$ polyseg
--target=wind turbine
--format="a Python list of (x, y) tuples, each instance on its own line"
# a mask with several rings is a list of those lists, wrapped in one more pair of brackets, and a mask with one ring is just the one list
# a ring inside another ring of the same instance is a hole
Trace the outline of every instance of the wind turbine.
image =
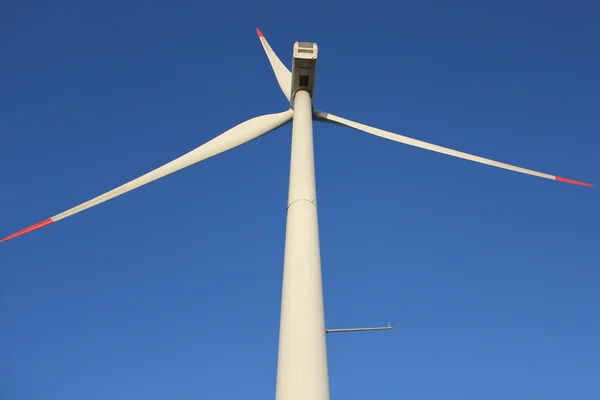
[(429, 143), (366, 125), (312, 108), (318, 47), (315, 43), (295, 42), (293, 50), (292, 72), (282, 63), (258, 28), (258, 35), (281, 90), (290, 103), (290, 108), (282, 112), (260, 116), (241, 123), (186, 154), (148, 173), (90, 200), (1, 239), (0, 243), (59, 221), (197, 163), (251, 141), (292, 121), (292, 143), (283, 278), (276, 394), (277, 400), (325, 400), (330, 398), (326, 341), (326, 332), (387, 329), (381, 328), (326, 330), (325, 325), (321, 269), (313, 143), (313, 120), (332, 123), (356, 129), (390, 140), (479, 163), (552, 180), (587, 186), (593, 185), (492, 160)]

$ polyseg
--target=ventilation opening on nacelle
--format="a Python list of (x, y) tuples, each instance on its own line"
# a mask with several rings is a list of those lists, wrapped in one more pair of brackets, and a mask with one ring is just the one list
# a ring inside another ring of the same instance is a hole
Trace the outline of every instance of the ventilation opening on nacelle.
[(299, 86), (304, 87), (308, 87), (309, 85), (309, 70), (306, 68), (302, 68), (301, 66), (299, 73)]

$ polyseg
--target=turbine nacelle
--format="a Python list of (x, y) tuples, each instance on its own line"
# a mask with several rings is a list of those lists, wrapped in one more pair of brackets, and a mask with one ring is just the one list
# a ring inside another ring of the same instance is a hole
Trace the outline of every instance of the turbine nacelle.
[(293, 50), (292, 74), (290, 100), (291, 107), (293, 108), (295, 95), (298, 91), (303, 90), (307, 91), (310, 94), (312, 102), (315, 83), (316, 69), (316, 65), (318, 54), (318, 47), (316, 43), (300, 42), (295, 42)]

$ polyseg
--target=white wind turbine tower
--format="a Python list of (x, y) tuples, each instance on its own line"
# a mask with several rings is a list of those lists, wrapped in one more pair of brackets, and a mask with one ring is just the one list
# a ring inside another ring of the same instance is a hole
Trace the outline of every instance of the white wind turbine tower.
[[(61, 220), (197, 163), (251, 141), (283, 125), (292, 120), (292, 144), (283, 278), (276, 394), (277, 400), (325, 400), (330, 398), (325, 324), (320, 256), (313, 145), (313, 119), (349, 127), (397, 142), (472, 161), (543, 178), (586, 186), (593, 185), (499, 162), (432, 144), (369, 126), (314, 109), (313, 96), (318, 48), (314, 43), (297, 42), (294, 46), (292, 69), (291, 73), (273, 51), (261, 32), (258, 28), (258, 35), (282, 91), (290, 103), (290, 109), (279, 113), (263, 115), (241, 123), (186, 154), (142, 176), (79, 205), (4, 238), (0, 243)], [(380, 328), (336, 329), (329, 332), (390, 329)]]

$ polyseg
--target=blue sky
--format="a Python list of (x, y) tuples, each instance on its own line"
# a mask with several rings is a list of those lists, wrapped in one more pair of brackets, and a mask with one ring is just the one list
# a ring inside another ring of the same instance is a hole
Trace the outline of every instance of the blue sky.
[[(599, 178), (600, 6), (592, 2), (501, 2), (492, 6), (473, 2), (370, 2), (239, 4), (228, 2), (15, 2), (0, 4), (0, 236), (7, 235), (126, 182), (182, 154), (248, 118), (287, 109), (254, 30), (258, 26), (289, 68), (294, 41), (317, 41), (320, 51), (314, 105), (325, 111), (427, 141), (536, 170), (598, 184)], [(396, 324), (394, 332), (330, 335), (328, 345), (332, 399), (596, 399), (600, 396), (599, 243), (599, 190), (538, 179), (413, 148), (340, 127), (317, 124), (314, 129), (327, 326), (331, 328)], [(0, 245), (0, 398), (8, 400), (274, 398), (291, 128), (287, 126), (261, 139), (46, 228)]]

